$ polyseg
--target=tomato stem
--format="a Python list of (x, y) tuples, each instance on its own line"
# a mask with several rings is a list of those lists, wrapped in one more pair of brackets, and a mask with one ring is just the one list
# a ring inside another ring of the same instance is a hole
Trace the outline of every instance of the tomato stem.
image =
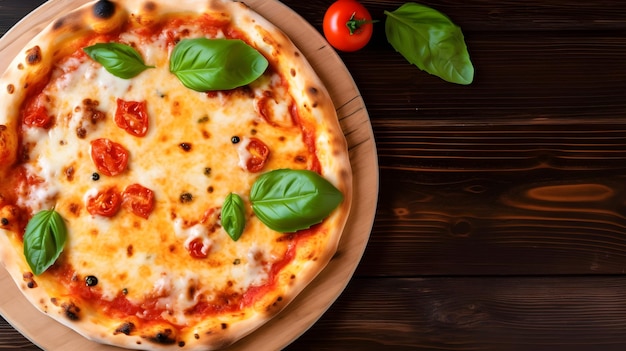
[(346, 23), (346, 26), (349, 30), (349, 34), (352, 35), (359, 32), (357, 31), (364, 25), (370, 23), (374, 23), (378, 22), (377, 20), (357, 19), (355, 19), (356, 13), (357, 12), (354, 12)]

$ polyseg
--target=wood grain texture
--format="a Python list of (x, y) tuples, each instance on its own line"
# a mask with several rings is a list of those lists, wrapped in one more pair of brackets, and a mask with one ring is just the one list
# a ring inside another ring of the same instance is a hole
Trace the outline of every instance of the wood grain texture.
[[(626, 203), (625, 198), (626, 159), (626, 1), (531, 0), (519, 1), (467, 0), (428, 0), (419, 2), (440, 9), (462, 27), (476, 70), (475, 83), (466, 87), (446, 83), (409, 65), (386, 41), (382, 23), (378, 24), (370, 44), (360, 52), (340, 54), (364, 98), (376, 138), (380, 171), (380, 194), (376, 219), (366, 252), (348, 288), (317, 324), (286, 349), (291, 350), (598, 350), (626, 350), (626, 279)], [(283, 1), (320, 31), (324, 11), (331, 1), (325, 0)], [(398, 8), (403, 0), (362, 0), (376, 19), (384, 20), (383, 11)], [(4, 1), (22, 12), (27, 1)]]

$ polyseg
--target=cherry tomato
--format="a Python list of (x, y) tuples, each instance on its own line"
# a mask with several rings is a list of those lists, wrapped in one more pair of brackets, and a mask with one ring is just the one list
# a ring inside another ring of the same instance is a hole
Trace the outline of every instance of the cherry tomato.
[(121, 196), (115, 187), (110, 187), (99, 192), (94, 196), (92, 196), (87, 199), (87, 210), (90, 214), (95, 215), (99, 215), (107, 217), (111, 217), (115, 215), (118, 211), (120, 207), (122, 199)]
[(329, 7), (326, 12), (323, 21), (323, 31), (326, 38), (331, 45), (337, 49), (343, 51), (350, 52), (358, 50), (364, 47), (369, 41), (373, 32), (373, 23), (371, 15), (365, 7), (355, 0), (338, 0)]
[(246, 164), (247, 170), (254, 173), (261, 171), (265, 165), (270, 153), (268, 146), (260, 140), (256, 138), (251, 138), (246, 148), (251, 155)]
[(133, 136), (142, 137), (146, 135), (149, 123), (146, 105), (145, 101), (138, 102), (136, 101), (127, 101), (117, 98), (117, 108), (114, 120), (117, 126), (123, 129)]
[(194, 258), (200, 259), (208, 257), (208, 252), (210, 248), (211, 247), (205, 247), (202, 238), (195, 238), (189, 243), (188, 250), (191, 256)]
[(125, 188), (122, 194), (122, 205), (125, 209), (138, 216), (147, 219), (154, 208), (154, 195), (153, 191), (139, 184), (131, 184)]
[(43, 128), (47, 129), (51, 124), (52, 120), (52, 116), (49, 115), (47, 110), (41, 101), (43, 98), (42, 94), (38, 96), (30, 99), (26, 102), (26, 106), (24, 112), (23, 118), (23, 122), (26, 126)]
[(114, 176), (121, 173), (126, 169), (128, 161), (128, 151), (121, 145), (105, 138), (99, 138), (101, 139), (96, 139), (91, 142), (91, 157), (98, 171), (108, 176)]

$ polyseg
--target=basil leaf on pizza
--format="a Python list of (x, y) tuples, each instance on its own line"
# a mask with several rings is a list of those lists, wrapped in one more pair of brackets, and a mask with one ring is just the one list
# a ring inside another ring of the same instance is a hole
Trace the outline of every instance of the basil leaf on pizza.
[(28, 223), (26, 227), (23, 239), (24, 243), (24, 255), (28, 264), (35, 275), (39, 275), (48, 269), (57, 260), (64, 248), (67, 236), (67, 232), (64, 221), (60, 214), (53, 209), (41, 211), (34, 215)]
[(83, 48), (83, 51), (94, 60), (101, 64), (110, 73), (120, 78), (127, 79), (133, 78), (148, 68), (154, 68), (154, 66), (149, 66), (145, 64), (143, 59), (139, 53), (135, 49), (130, 46), (125, 44), (112, 42), (113, 43), (100, 43), (87, 47)]
[(221, 214), (221, 224), (233, 241), (237, 241), (240, 237), (245, 227), (245, 212), (243, 200), (240, 196), (234, 193), (230, 193), (226, 198), (222, 207)]
[(170, 59), (170, 71), (176, 75), (183, 85), (190, 89), (201, 92), (216, 90), (229, 90), (249, 84), (261, 76), (269, 64), (263, 55), (240, 39), (218, 39), (196, 38), (182, 40), (174, 47)]
[(309, 228), (313, 225), (319, 223), (331, 213), (343, 200), (343, 194), (328, 181), (315, 172), (306, 170), (279, 169), (262, 174), (252, 186), (250, 197), (254, 213), (268, 227), (279, 232), (287, 233)]

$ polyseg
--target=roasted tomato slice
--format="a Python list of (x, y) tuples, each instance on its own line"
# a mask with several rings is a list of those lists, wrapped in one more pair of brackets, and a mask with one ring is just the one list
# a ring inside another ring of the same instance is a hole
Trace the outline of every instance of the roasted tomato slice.
[(42, 95), (29, 99), (26, 103), (23, 115), (22, 120), (25, 125), (29, 127), (49, 128), (51, 124), (52, 120), (52, 116), (49, 115), (47, 110), (45, 106), (41, 103)]
[(87, 202), (87, 210), (90, 214), (94, 215), (98, 215), (107, 217), (111, 217), (115, 215), (118, 211), (122, 202), (122, 198), (120, 194), (115, 187), (110, 187), (100, 191), (94, 196), (88, 197)]
[(101, 139), (96, 139), (91, 142), (91, 157), (98, 171), (107, 176), (114, 176), (121, 173), (127, 168), (129, 152), (121, 145), (105, 138), (99, 138)]
[(136, 101), (127, 101), (117, 98), (117, 107), (114, 119), (117, 126), (123, 129), (130, 134), (134, 136), (141, 137), (145, 136), (148, 130), (149, 122), (146, 103), (145, 101), (138, 102)]
[(132, 184), (125, 188), (122, 194), (122, 206), (132, 213), (140, 217), (147, 219), (153, 210), (154, 206), (154, 195), (153, 191), (139, 184)]
[(251, 154), (246, 163), (247, 170), (254, 173), (261, 171), (265, 165), (269, 157), (270, 151), (267, 145), (260, 140), (256, 138), (251, 138), (245, 149)]
[(208, 253), (210, 249), (210, 247), (206, 247), (203, 242), (202, 238), (195, 238), (190, 242), (188, 246), (188, 250), (191, 256), (191, 257), (195, 258), (200, 259), (208, 257)]

